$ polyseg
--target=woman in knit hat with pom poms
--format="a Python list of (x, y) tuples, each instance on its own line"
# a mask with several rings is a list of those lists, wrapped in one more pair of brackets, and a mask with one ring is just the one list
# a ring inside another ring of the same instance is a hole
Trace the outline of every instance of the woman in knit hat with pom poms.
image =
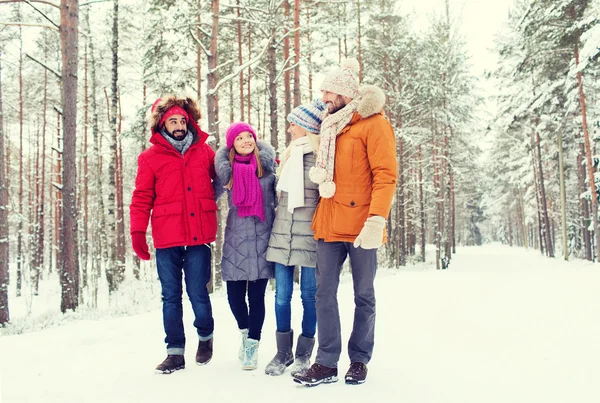
[[(305, 370), (310, 366), (310, 359), (314, 345), (316, 329), (316, 317), (315, 296), (317, 287), (315, 274), (316, 256), (316, 243), (311, 225), (315, 209), (319, 199), (318, 186), (309, 179), (308, 171), (315, 165), (316, 153), (319, 148), (319, 132), (326, 106), (321, 100), (317, 99), (313, 103), (296, 107), (286, 118), (291, 123), (288, 131), (292, 136), (292, 142), (283, 153), (281, 164), (278, 170), (278, 182), (277, 189), (280, 193), (278, 205), (266, 259), (275, 263), (276, 292), (275, 301), (277, 354), (265, 368), (265, 373), (269, 375), (280, 375), (293, 363), (292, 374)], [(295, 357), (292, 351), (293, 343), (293, 331), (291, 327), (291, 303), (295, 266), (301, 266), (300, 288), (303, 308), (302, 331), (298, 338)]]
[[(238, 122), (231, 125), (226, 132), (226, 144), (217, 151), (215, 158), (215, 165), (217, 178), (227, 192), (229, 209), (225, 231), (221, 265), (222, 279), (226, 282), (229, 305), (242, 335), (242, 345), (238, 354), (244, 370), (252, 370), (257, 368), (259, 342), (265, 315), (264, 298), (268, 280), (273, 277), (273, 263), (266, 261), (266, 253), (275, 213), (276, 196), (275, 189), (275, 152), (271, 145), (263, 141), (257, 141), (255, 129), (245, 122)], [(248, 304), (246, 304), (246, 291), (248, 296)]]

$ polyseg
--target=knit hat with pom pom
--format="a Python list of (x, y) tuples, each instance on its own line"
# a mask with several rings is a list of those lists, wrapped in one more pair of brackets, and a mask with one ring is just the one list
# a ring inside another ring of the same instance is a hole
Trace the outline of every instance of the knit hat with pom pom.
[(349, 59), (345, 59), (342, 63), (340, 68), (330, 71), (325, 78), (321, 86), (321, 91), (326, 91), (351, 98), (355, 98), (358, 94), (359, 83), (357, 78), (359, 70), (359, 64), (357, 60), (353, 58)]

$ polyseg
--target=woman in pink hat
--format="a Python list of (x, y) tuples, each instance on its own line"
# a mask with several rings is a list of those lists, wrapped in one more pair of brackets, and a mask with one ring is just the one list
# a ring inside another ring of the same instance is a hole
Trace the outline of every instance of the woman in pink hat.
[[(244, 370), (253, 370), (257, 368), (258, 348), (265, 316), (264, 296), (268, 280), (273, 277), (273, 264), (265, 259), (275, 213), (276, 196), (275, 189), (275, 151), (271, 145), (263, 141), (257, 141), (256, 132), (252, 126), (243, 122), (238, 122), (231, 125), (226, 131), (226, 144), (217, 151), (215, 158), (215, 165), (218, 181), (223, 184), (228, 196), (229, 209), (225, 231), (221, 265), (222, 279), (226, 282), (229, 305), (242, 335), (242, 345), (238, 353)], [(246, 304), (246, 293), (248, 300)]]

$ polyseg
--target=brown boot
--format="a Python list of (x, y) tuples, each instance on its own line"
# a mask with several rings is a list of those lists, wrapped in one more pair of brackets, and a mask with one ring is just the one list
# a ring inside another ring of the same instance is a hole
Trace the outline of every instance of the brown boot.
[(306, 371), (292, 376), (294, 377), (294, 382), (299, 383), (306, 386), (314, 386), (318, 385), (322, 383), (332, 383), (337, 382), (338, 378), (338, 373), (337, 368), (331, 368), (315, 363)]
[(185, 360), (183, 355), (168, 355), (166, 359), (160, 364), (156, 368), (156, 373), (165, 374), (170, 374), (174, 372), (185, 368)]
[(196, 355), (196, 361), (198, 365), (204, 365), (208, 363), (212, 359), (213, 351), (213, 338), (205, 341), (199, 341), (198, 349)]
[(364, 383), (366, 379), (367, 373), (367, 367), (365, 363), (359, 362), (352, 362), (345, 376), (345, 383), (347, 384), (356, 385)]

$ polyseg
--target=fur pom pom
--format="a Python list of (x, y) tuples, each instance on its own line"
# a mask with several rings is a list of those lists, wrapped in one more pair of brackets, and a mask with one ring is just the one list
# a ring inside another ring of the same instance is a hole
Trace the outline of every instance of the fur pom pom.
[(350, 58), (343, 60), (341, 64), (341, 70), (348, 69), (351, 71), (356, 75), (359, 73), (360, 66), (358, 60), (354, 58)]
[(309, 171), (309, 177), (311, 181), (315, 183), (320, 184), (324, 182), (326, 178), (326, 171), (325, 169), (321, 167), (313, 166)]
[(334, 182), (332, 181), (328, 181), (320, 184), (319, 187), (320, 196), (324, 198), (330, 198), (335, 194), (336, 186)]

